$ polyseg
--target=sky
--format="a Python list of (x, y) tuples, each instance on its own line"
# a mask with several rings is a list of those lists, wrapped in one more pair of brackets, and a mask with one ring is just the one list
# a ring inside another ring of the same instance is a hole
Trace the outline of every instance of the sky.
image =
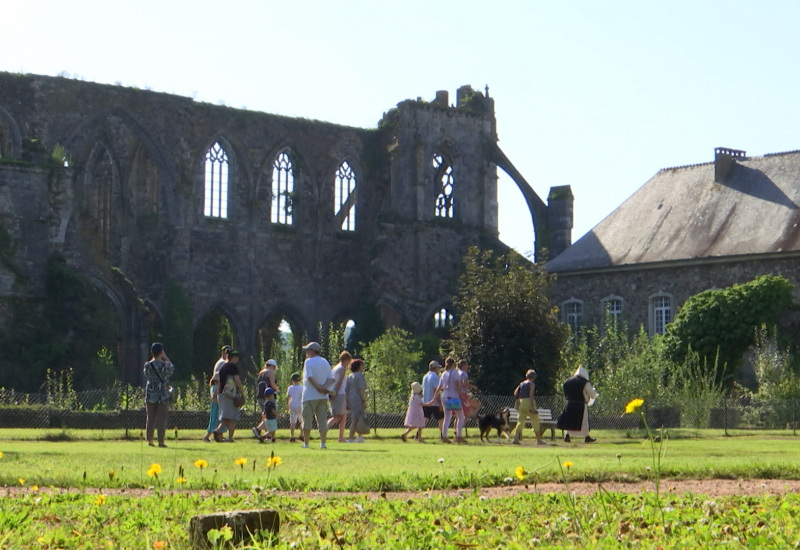
[[(487, 84), (495, 106), (500, 147), (543, 200), (551, 186), (570, 185), (575, 196), (573, 242), (592, 229), (661, 168), (713, 161), (715, 146), (743, 149), (751, 156), (800, 149), (800, 2), (792, 1), (568, 1), (364, 1), (181, 0), (91, 1), (0, 0), (0, 71), (69, 76), (95, 82), (132, 86), (192, 97), (199, 101), (373, 129), (383, 113), (405, 99), (433, 99), (437, 90), (448, 90), (454, 102), (456, 88), (467, 83), (482, 91)], [(533, 229), (522, 196), (511, 180), (499, 170), (500, 239), (524, 254), (533, 248)]]

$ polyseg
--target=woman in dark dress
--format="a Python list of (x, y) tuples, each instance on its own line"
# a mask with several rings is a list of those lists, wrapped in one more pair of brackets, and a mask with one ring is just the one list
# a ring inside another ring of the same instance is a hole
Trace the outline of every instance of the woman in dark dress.
[(588, 413), (588, 405), (593, 404), (598, 395), (594, 387), (590, 384), (588, 371), (581, 365), (572, 377), (563, 383), (563, 388), (566, 401), (566, 408), (560, 416), (557, 423), (557, 427), (566, 431), (564, 442), (571, 442), (571, 436), (584, 437), (585, 443), (592, 443), (596, 441), (589, 436)]

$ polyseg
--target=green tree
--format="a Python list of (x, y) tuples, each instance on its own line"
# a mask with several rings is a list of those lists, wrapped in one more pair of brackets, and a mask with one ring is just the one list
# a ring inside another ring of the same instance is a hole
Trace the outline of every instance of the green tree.
[(457, 321), (449, 341), (455, 356), (470, 361), (472, 381), (485, 393), (510, 394), (527, 369), (533, 368), (540, 374), (537, 383), (542, 394), (552, 392), (554, 384), (553, 376), (559, 369), (562, 348), (565, 344), (567, 331), (564, 324), (559, 321), (557, 312), (548, 299), (551, 277), (541, 266), (530, 263), (514, 251), (496, 257), (491, 251), (482, 251), (472, 247), (465, 257), (465, 273), (461, 276), (459, 291), (454, 301), (457, 314)]
[(166, 310), (164, 328), (164, 343), (167, 354), (175, 365), (176, 369), (175, 379), (187, 381), (194, 370), (193, 364), (194, 344), (193, 319), (189, 299), (185, 291), (176, 280), (172, 279), (168, 283)]
[(376, 393), (382, 400), (399, 398), (401, 403), (410, 391), (410, 383), (420, 378), (420, 371), (423, 355), (421, 344), (406, 331), (397, 327), (393, 327), (363, 348), (363, 356), (368, 369), (365, 376), (370, 390)]
[(776, 325), (781, 314), (791, 303), (793, 285), (781, 276), (763, 275), (747, 283), (734, 285), (725, 289), (704, 291), (688, 299), (667, 329), (666, 340), (668, 354), (675, 363), (682, 363), (689, 349), (698, 353), (707, 365), (719, 363), (721, 376), (730, 381), (747, 348), (755, 343), (755, 330), (763, 324)]

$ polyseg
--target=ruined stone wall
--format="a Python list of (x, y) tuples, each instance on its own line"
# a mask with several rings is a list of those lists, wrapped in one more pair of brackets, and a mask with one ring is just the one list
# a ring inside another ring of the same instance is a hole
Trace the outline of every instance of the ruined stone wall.
[[(145, 302), (155, 316), (163, 319), (168, 281), (174, 278), (187, 292), (196, 322), (216, 308), (229, 316), (245, 354), (254, 352), (256, 333), (267, 318), (278, 314), (312, 335), (318, 323), (355, 317), (358, 301), (364, 297), (385, 307), (410, 328), (424, 328), (435, 310), (449, 303), (466, 248), (497, 236), (496, 168), (483, 154), (484, 140), (497, 140), (491, 100), (480, 110), (403, 101), (377, 129), (368, 130), (205, 104), (167, 94), (58, 78), (0, 73), (0, 221), (18, 245), (12, 261), (29, 276), (24, 292), (36, 294), (47, 255), (60, 250), (75, 269), (90, 278), (116, 304), (128, 340), (129, 368), (138, 370), (147, 350), (147, 327), (139, 311), (131, 301)], [(228, 156), (228, 216), (224, 219), (204, 216), (205, 154), (214, 143), (221, 144)], [(270, 220), (272, 167), (280, 151), (289, 153), (294, 168), (293, 225), (277, 225)], [(334, 217), (334, 173), (344, 160), (356, 173), (356, 231), (342, 231)], [(434, 217), (436, 193), (431, 158), (435, 152), (445, 153), (454, 165), (456, 214), (452, 220)], [(46, 158), (21, 160), (26, 139), (37, 139), (50, 152), (59, 144), (67, 152), (68, 167), (55, 166)], [(0, 265), (0, 290), (5, 296), (17, 292), (10, 270)]]

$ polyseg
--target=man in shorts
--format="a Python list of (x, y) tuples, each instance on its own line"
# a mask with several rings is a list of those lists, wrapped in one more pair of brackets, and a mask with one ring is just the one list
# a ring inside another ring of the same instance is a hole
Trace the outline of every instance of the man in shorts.
[(303, 394), (302, 398), (303, 434), (304, 442), (302, 448), (308, 448), (313, 420), (316, 419), (320, 435), (320, 449), (326, 449), (327, 427), (327, 416), (329, 396), (336, 394), (332, 387), (334, 382), (331, 376), (331, 365), (321, 354), (321, 345), (316, 342), (309, 342), (303, 349), (306, 355), (303, 372)]
[[(442, 429), (444, 414), (440, 398), (438, 398), (436, 403), (430, 403), (433, 398), (439, 384), (440, 378), (439, 374), (441, 367), (439, 362), (434, 360), (429, 363), (429, 371), (423, 378), (422, 386), (423, 390), (422, 403), (423, 401), (423, 412), (426, 420), (433, 418), (436, 420), (440, 435)], [(424, 404), (429, 403), (429, 405)]]

